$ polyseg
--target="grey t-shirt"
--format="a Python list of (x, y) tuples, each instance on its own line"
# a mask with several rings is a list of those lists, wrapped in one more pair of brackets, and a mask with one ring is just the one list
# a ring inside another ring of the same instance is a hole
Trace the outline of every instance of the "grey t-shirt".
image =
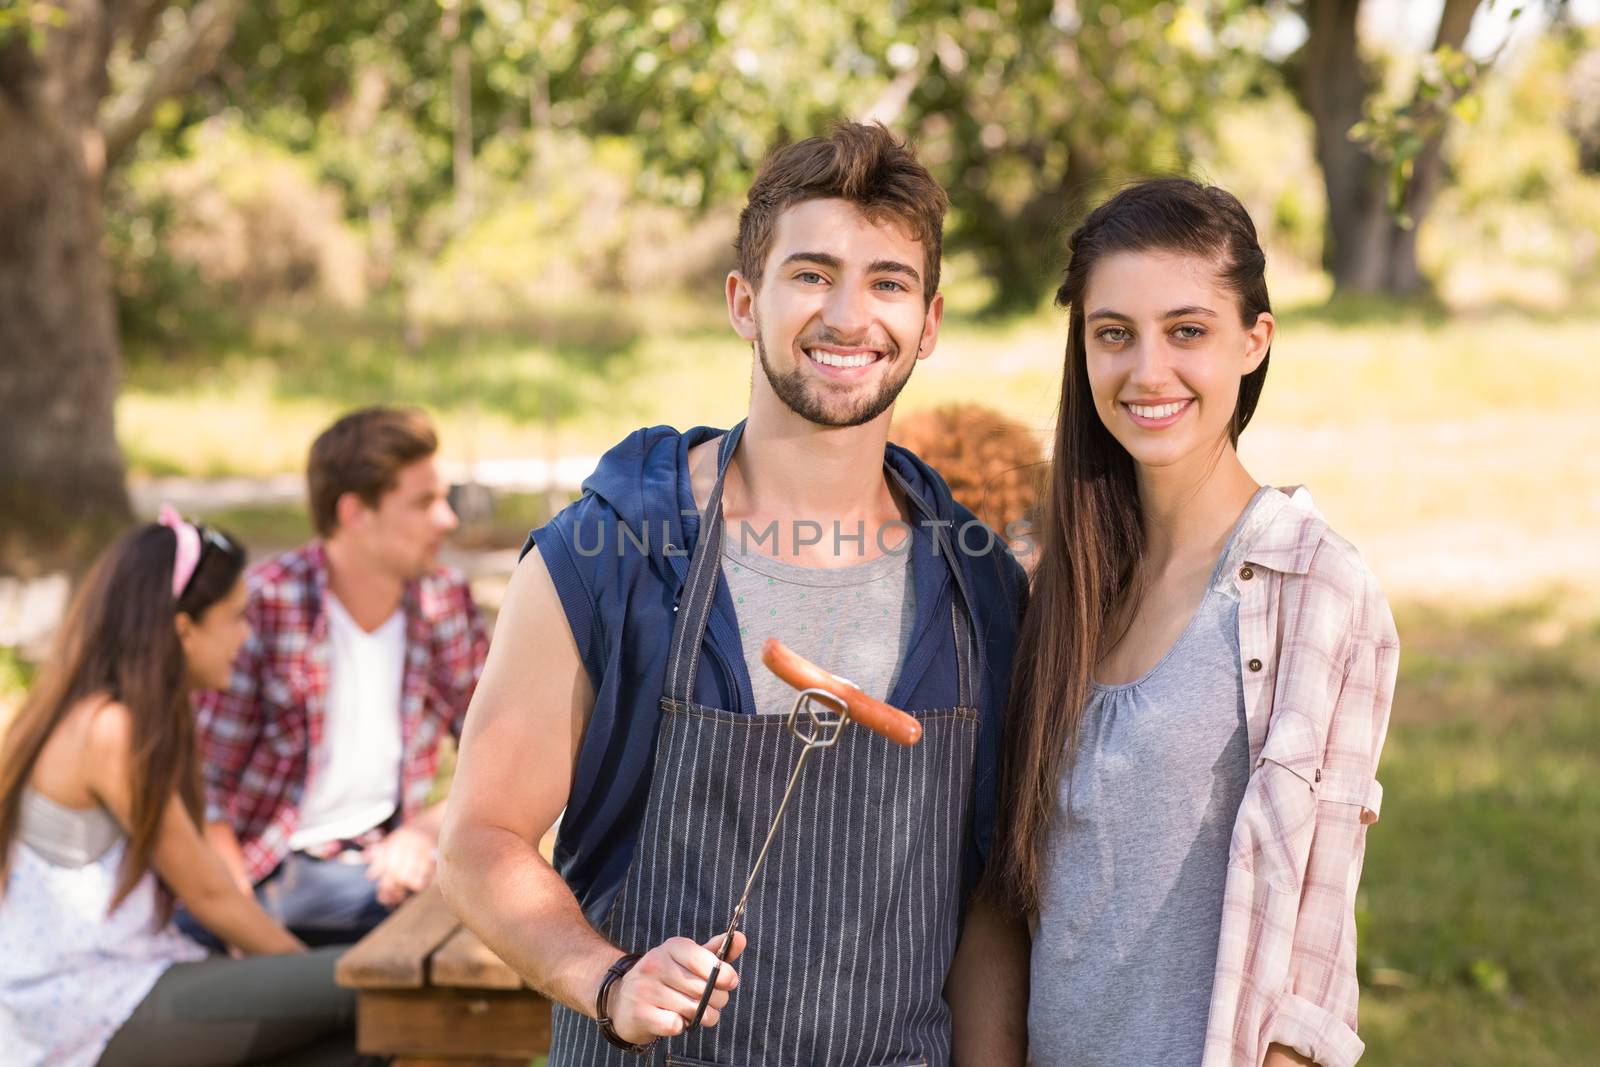
[(1238, 601), (1231, 579), (1258, 529), (1263, 488), (1252, 499), (1232, 531), (1192, 620), (1167, 653), (1144, 677), (1125, 685), (1093, 687), (1080, 727), (1079, 749), (1058, 790), (1031, 962), (1030, 1055), (1037, 1067), (1119, 1067), (1150, 1064), (1197, 1067), (1201, 1062), (1213, 979), (1231, 832), (1250, 772), (1237, 625)]
[(837, 568), (806, 567), (774, 559), (730, 532), (724, 539), (723, 571), (733, 596), (743, 650), (751, 678), (757, 710), (765, 714), (788, 714), (797, 693), (761, 663), (761, 648), (767, 637), (776, 637), (788, 647), (833, 674), (851, 681), (871, 696), (887, 701), (909, 641), (915, 618), (913, 585), (909, 580), (909, 552), (890, 553), (868, 561)]

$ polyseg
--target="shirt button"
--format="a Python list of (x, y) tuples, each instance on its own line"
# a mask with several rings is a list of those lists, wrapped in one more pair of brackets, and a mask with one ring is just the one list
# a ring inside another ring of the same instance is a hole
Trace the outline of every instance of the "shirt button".
[(1254, 575), (1253, 568), (1247, 565), (1241, 568), (1239, 575), (1241, 579), (1247, 581), (1252, 579)]
[(1247, 665), (1250, 671), (1254, 672), (1258, 672), (1262, 670), (1263, 664), (1259, 658), (1253, 658), (1249, 660)]

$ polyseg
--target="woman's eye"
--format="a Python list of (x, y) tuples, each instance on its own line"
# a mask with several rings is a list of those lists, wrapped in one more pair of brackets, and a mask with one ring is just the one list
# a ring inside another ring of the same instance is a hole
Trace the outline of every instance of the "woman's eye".
[(1205, 335), (1205, 330), (1201, 327), (1190, 325), (1184, 325), (1176, 328), (1174, 332), (1180, 339), (1187, 340), (1196, 340)]
[(1119, 327), (1114, 327), (1103, 330), (1097, 335), (1102, 342), (1109, 344), (1120, 344), (1125, 342), (1129, 336), (1128, 332), (1124, 329)]

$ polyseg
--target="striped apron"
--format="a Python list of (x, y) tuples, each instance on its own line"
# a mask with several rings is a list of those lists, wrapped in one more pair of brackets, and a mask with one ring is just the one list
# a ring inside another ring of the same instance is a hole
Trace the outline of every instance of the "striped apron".
[[(963, 845), (971, 816), (971, 787), (978, 723), (976, 692), (977, 654), (969, 618), (952, 597), (958, 680), (957, 706), (915, 713), (925, 731), (918, 746), (902, 748), (857, 725), (808, 762), (755, 887), (743, 926), (749, 945), (735, 964), (741, 980), (718, 1024), (660, 1041), (645, 1055), (629, 1055), (605, 1043), (592, 1019), (555, 1004), (550, 1067), (627, 1067), (640, 1064), (757, 1067), (946, 1067), (950, 1058), (950, 1017), (942, 992), (958, 936)], [(801, 747), (781, 715), (739, 714), (694, 703), (692, 686), (720, 572), (723, 528), (720, 502), (727, 463), (739, 434), (725, 436), (704, 525), (679, 603), (668, 664), (649, 800), (629, 871), (599, 930), (627, 952), (643, 953), (676, 935), (704, 942), (723, 932), (779, 803)]]

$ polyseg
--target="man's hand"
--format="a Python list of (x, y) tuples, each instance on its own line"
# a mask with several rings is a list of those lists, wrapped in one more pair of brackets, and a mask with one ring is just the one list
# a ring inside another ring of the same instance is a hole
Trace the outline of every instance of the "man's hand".
[[(706, 984), (719, 962), (715, 953), (723, 941), (720, 933), (702, 946), (685, 937), (672, 938), (649, 952), (611, 988), (607, 1006), (617, 1036), (633, 1044), (681, 1034), (693, 1019)], [(736, 932), (729, 961), (722, 963), (716, 986), (700, 1025), (714, 1027), (739, 980), (730, 963), (744, 951), (746, 935)]]
[(422, 891), (432, 882), (436, 863), (436, 837), (425, 829), (409, 823), (396, 829), (385, 838), (365, 851), (368, 878), (377, 882), (377, 901), (391, 910), (412, 894)]

